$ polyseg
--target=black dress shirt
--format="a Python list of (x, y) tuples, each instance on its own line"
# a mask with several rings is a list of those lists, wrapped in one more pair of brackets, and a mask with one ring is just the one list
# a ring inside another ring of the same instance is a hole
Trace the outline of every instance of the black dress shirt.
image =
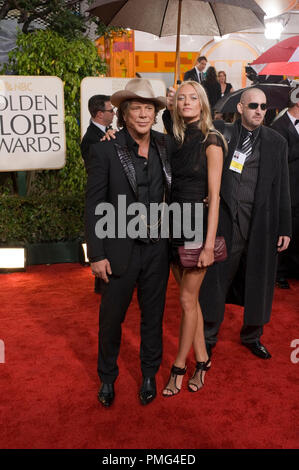
[(164, 193), (164, 186), (162, 166), (160, 159), (152, 134), (151, 133), (150, 140), (148, 159), (138, 154), (139, 147), (135, 140), (131, 136), (127, 130), (125, 130), (126, 134), (126, 142), (131, 155), (136, 174), (137, 190), (137, 201), (145, 205), (146, 209), (147, 209), (148, 219), (147, 223), (150, 224), (149, 215), (149, 211), (150, 203), (160, 203), (163, 201)]
[[(260, 139), (259, 137), (260, 127), (251, 132), (252, 146), (252, 151), (245, 161), (242, 173), (231, 172), (232, 182), (233, 212), (234, 219), (238, 221), (239, 226), (244, 239), (247, 239), (249, 234), (250, 222), (252, 212), (259, 169), (260, 155)], [(237, 145), (238, 150), (241, 150), (244, 141), (248, 135), (248, 130), (241, 125), (239, 141)]]

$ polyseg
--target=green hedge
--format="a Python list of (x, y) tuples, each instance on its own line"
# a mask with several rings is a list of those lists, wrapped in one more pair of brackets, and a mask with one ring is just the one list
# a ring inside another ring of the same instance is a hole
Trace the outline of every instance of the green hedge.
[(17, 196), (2, 196), (0, 199), (0, 241), (1, 245), (28, 244), (52, 241), (59, 241), (74, 240), (80, 238), (84, 239), (84, 197), (80, 195), (60, 196), (62, 195), (46, 195), (38, 197), (31, 197), (21, 198)]

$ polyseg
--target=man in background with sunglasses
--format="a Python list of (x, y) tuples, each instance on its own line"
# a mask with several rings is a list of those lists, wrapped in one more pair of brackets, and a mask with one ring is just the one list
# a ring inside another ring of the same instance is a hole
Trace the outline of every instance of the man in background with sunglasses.
[(287, 158), (287, 142), (277, 132), (262, 125), (267, 107), (265, 94), (256, 87), (243, 93), (237, 107), (242, 118), (234, 123), (232, 135), (229, 144), (229, 152), (224, 164), (222, 183), (218, 233), (226, 238), (229, 256), (225, 262), (215, 264), (208, 270), (201, 289), (200, 301), (205, 321), (205, 337), (209, 355), (217, 341), (218, 332), (224, 317), (225, 303), (233, 303), (244, 306), (244, 319), (241, 331), (241, 343), (255, 355), (263, 359), (268, 359), (272, 356), (260, 340), (264, 326), (270, 319), (275, 281), (277, 253), (286, 250), (290, 241), (291, 231), (291, 212)]

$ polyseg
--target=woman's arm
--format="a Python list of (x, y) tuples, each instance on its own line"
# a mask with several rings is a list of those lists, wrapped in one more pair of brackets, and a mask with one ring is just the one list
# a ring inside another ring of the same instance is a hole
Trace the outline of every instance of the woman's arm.
[(207, 233), (204, 248), (202, 251), (198, 261), (198, 266), (203, 267), (211, 265), (214, 261), (214, 247), (218, 224), (220, 197), (220, 189), (223, 164), (223, 151), (221, 147), (214, 145), (209, 145), (206, 151), (208, 176), (208, 202), (209, 200), (208, 214)]

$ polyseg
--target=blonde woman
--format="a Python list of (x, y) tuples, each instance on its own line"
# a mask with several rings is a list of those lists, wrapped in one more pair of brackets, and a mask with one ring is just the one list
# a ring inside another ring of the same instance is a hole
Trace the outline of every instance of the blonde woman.
[(214, 129), (212, 121), (208, 99), (204, 88), (194, 80), (181, 83), (175, 94), (173, 109), (173, 133), (178, 146), (172, 158), (172, 201), (181, 205), (186, 202), (191, 203), (193, 221), (195, 203), (202, 203), (207, 196), (209, 201), (208, 214), (204, 228), (204, 247), (198, 259), (197, 268), (187, 269), (181, 265), (178, 254), (178, 247), (188, 241), (184, 238), (172, 238), (172, 249), (173, 271), (180, 288), (180, 299), (182, 311), (178, 353), (173, 364), (168, 382), (163, 391), (163, 396), (168, 397), (176, 395), (181, 391), (183, 376), (186, 372), (186, 359), (193, 344), (196, 363), (194, 372), (188, 383), (188, 390), (196, 393), (204, 384), (204, 377), (211, 365), (205, 345), (202, 314), (198, 300), (199, 293), (207, 268), (214, 263), (214, 246), (218, 222), (219, 202), (219, 196), (223, 162), (223, 157), (226, 150), (226, 144), (221, 134)]

